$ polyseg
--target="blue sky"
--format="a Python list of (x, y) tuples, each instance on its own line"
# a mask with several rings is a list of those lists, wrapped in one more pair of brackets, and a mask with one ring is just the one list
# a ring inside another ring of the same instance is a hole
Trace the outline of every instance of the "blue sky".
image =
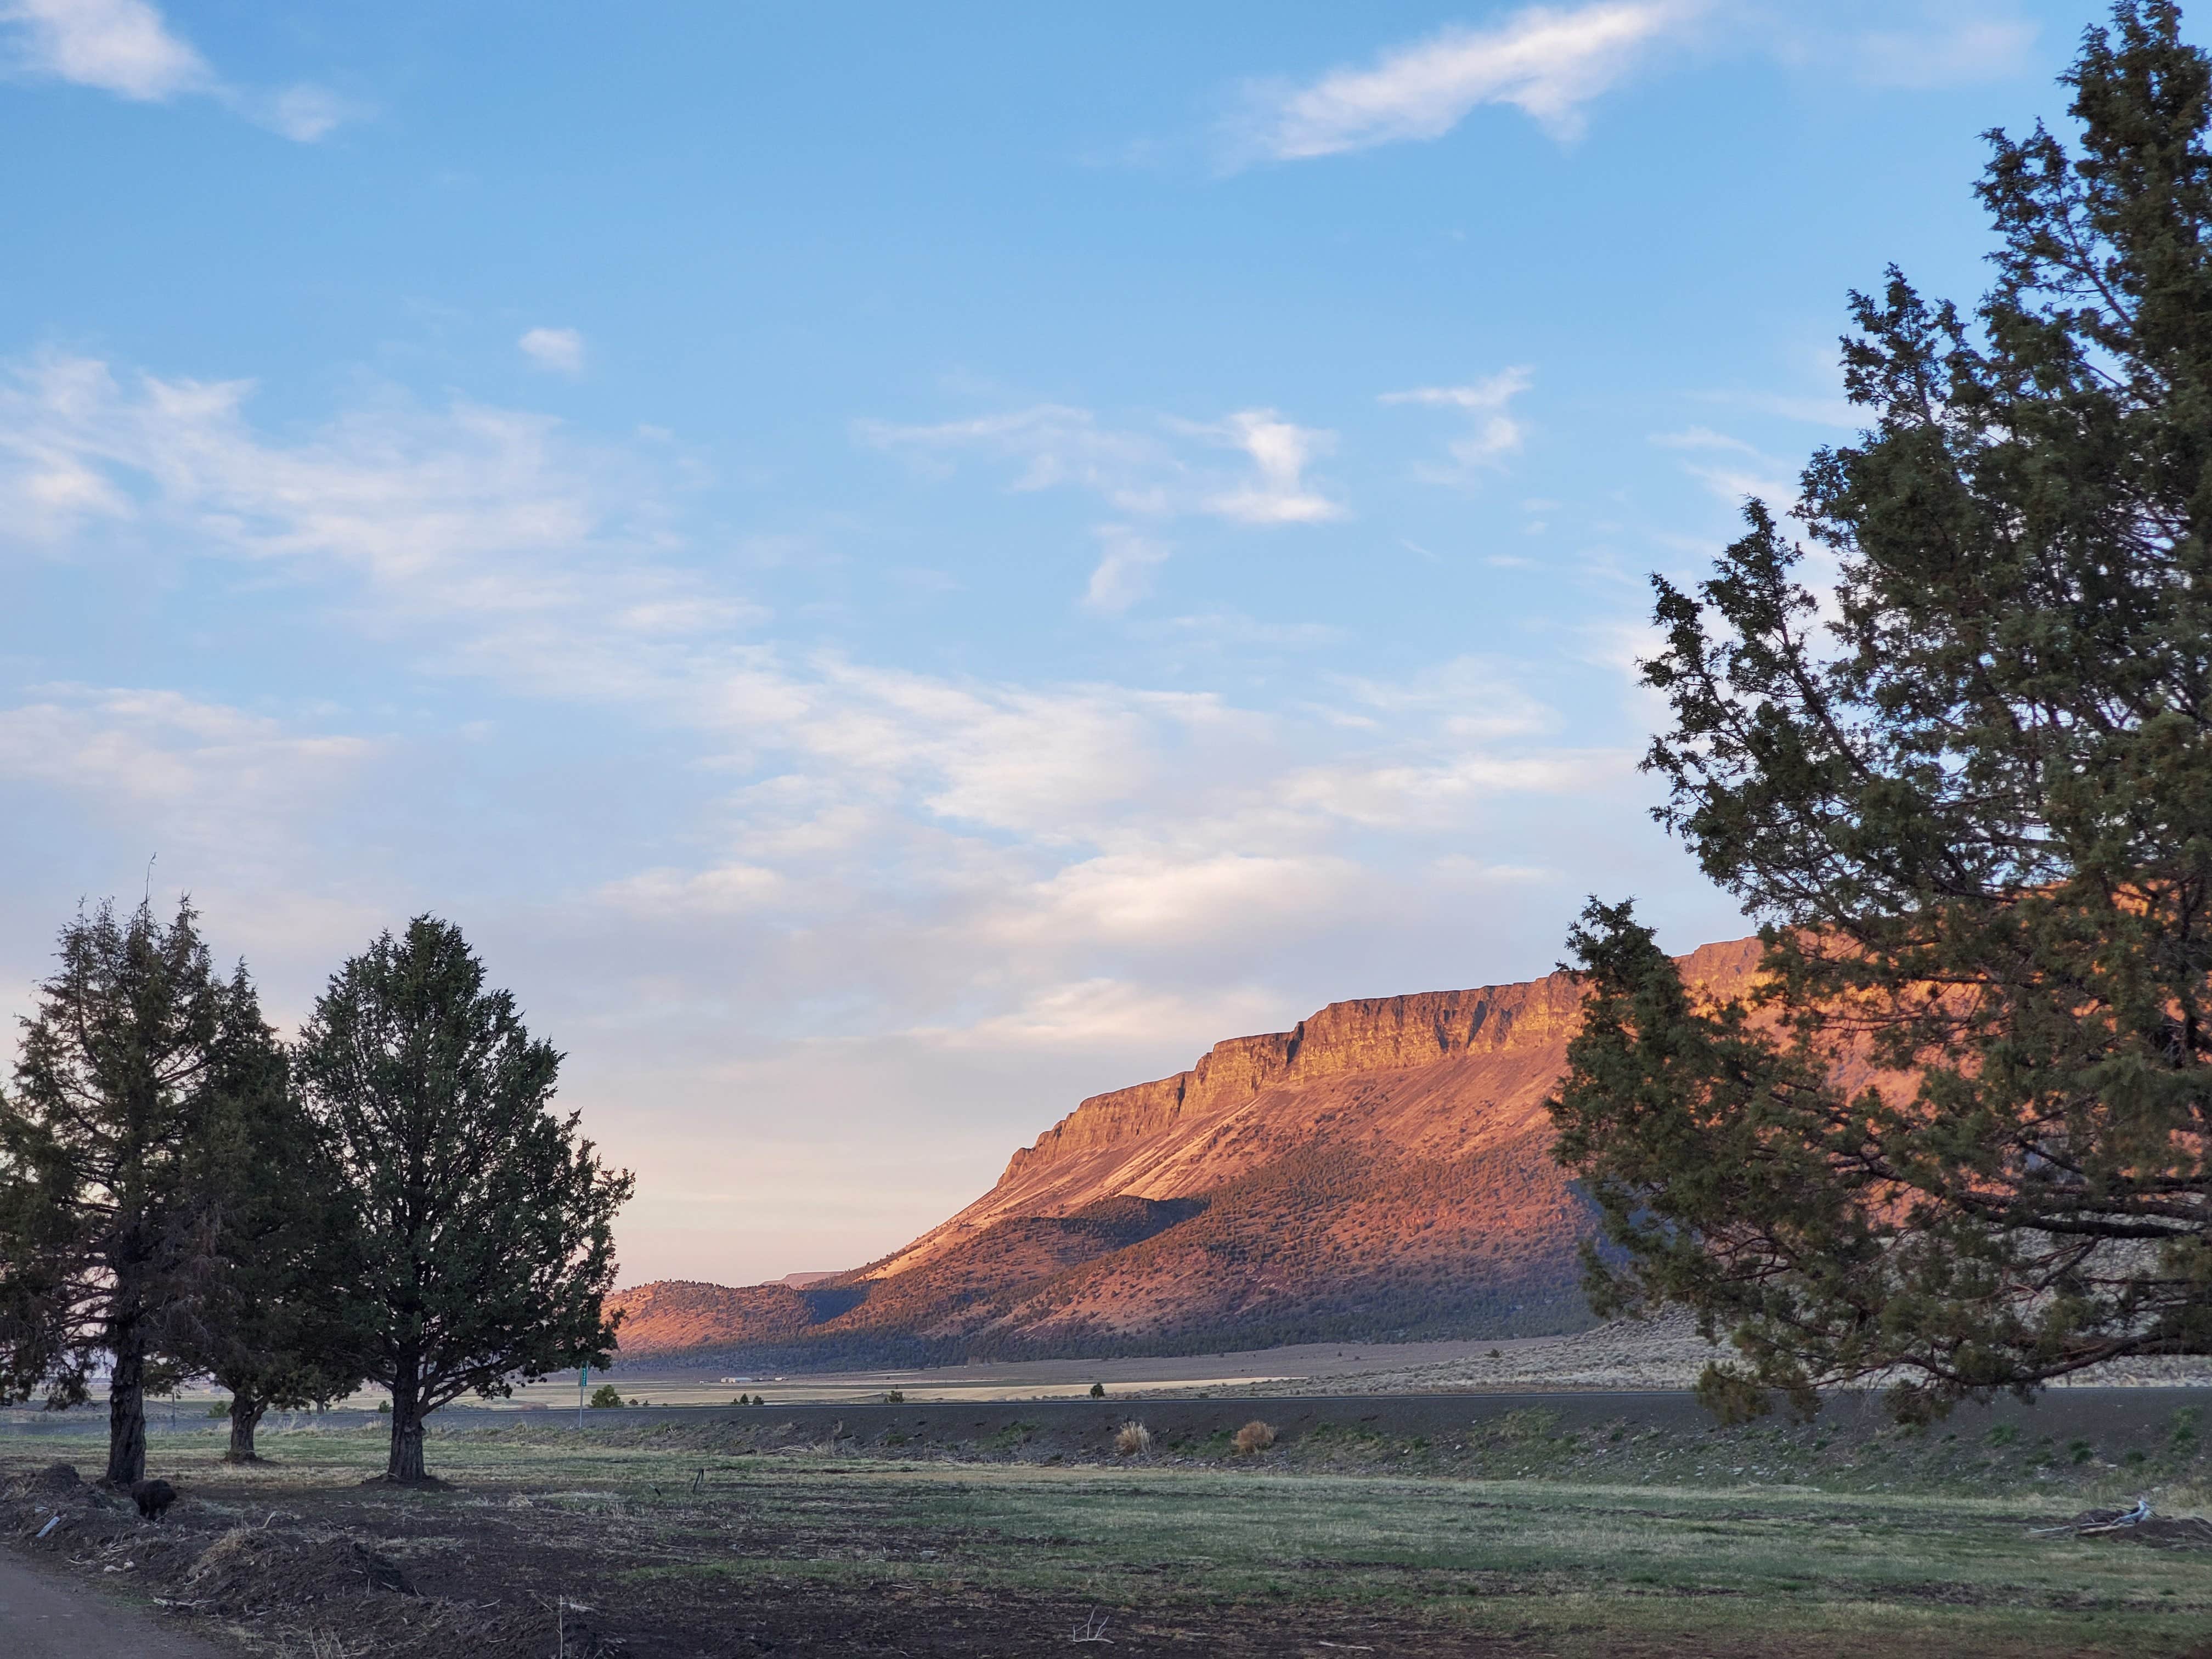
[(191, 891), (221, 952), (247, 957), (288, 1024), (343, 955), (423, 908), (455, 919), (568, 1058), (566, 1097), (641, 1185), (622, 1233), (626, 1275), (747, 1280), (877, 1256), (943, 1217), (1084, 1094), (1179, 1069), (1216, 1037), (1286, 1026), (1328, 1000), (1528, 978), (1552, 967), (1582, 895), (1635, 893), (1680, 949), (1746, 926), (1644, 818), (1653, 792), (1633, 766), (1656, 711), (1633, 683), (1650, 569), (1694, 574), (1754, 490), (1783, 503), (1807, 454), (1850, 433), (1833, 362), (1844, 294), (1898, 262), (1927, 290), (1970, 299), (1984, 286), (1979, 131), (2063, 115), (2057, 73), (2094, 10), (2025, 1), (1596, 0), (1531, 9), (1424, 4), (1042, 7), (145, 4), (145, 0), (0, 0), (0, 999), (19, 1009), (79, 897)]

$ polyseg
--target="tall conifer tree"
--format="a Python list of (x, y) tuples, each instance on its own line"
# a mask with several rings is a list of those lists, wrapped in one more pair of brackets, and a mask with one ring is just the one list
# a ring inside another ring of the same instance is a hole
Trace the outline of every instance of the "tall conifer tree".
[(268, 1409), (325, 1405), (352, 1391), (367, 1375), (370, 1324), (358, 1287), (362, 1257), (352, 1197), (324, 1127), (308, 1113), (290, 1080), (289, 1056), (272, 1045), (240, 1072), (240, 1084), (200, 1149), (198, 1182), (216, 1207), (211, 1268), (204, 1297), (205, 1316), (183, 1358), (231, 1393), (228, 1462), (257, 1462), (256, 1428)]
[(607, 1170), (575, 1131), (579, 1119), (550, 1112), (561, 1054), (526, 1030), (509, 992), (486, 988), (484, 970), (455, 927), (424, 915), (397, 939), (386, 933), (341, 968), (319, 1000), (297, 1047), (301, 1079), (338, 1154), (360, 1225), (361, 1295), (374, 1331), (368, 1374), (392, 1393), (387, 1478), (405, 1483), (424, 1480), (423, 1419), (462, 1395), (504, 1395), (514, 1383), (582, 1364), (604, 1367), (611, 1357), (615, 1331), (602, 1306), (616, 1272), (611, 1222), (633, 1187), (629, 1174)]
[(224, 1118), (282, 1062), (243, 968), (227, 981), (216, 975), (189, 902), (164, 927), (144, 903), (125, 919), (106, 904), (61, 931), (57, 970), (40, 986), (33, 1012), (27, 1018), (14, 1091), (0, 1105), (0, 1390), (17, 1401), (42, 1389), (51, 1407), (83, 1401), (101, 1364), (110, 1369), (108, 1482), (125, 1486), (144, 1476), (144, 1396), (178, 1380), (180, 1358), (205, 1340), (219, 1218), (202, 1162)]
[(2212, 155), (2205, 148), (2212, 61), (2181, 40), (2177, 5), (2145, 0), (2089, 33), (2069, 76), (2079, 140), (1997, 134), (1979, 193), (1998, 232), (1997, 282), (1973, 319), (1923, 300), (1895, 270), (1880, 296), (1854, 296), (1846, 386), (1870, 424), (1857, 443), (1816, 455), (1805, 474), (1798, 527), (1840, 562), (1832, 623), (1797, 574), (1801, 550), (1763, 507), (1695, 592), (1656, 582), (1664, 647), (1644, 672), (1674, 710), (1647, 763), (1672, 788), (1663, 815), (1717, 880), (1764, 920), (1769, 991), (1753, 1009), (1701, 1006), (1626, 908), (1593, 904), (1573, 940), (1593, 998), (1556, 1109), (1562, 1158), (1597, 1194), (1618, 1253), (1591, 1266), (1601, 1306), (1686, 1303), (1740, 1350), (1707, 1378), (1717, 1403), (1753, 1409), (1770, 1391), (1899, 1371), (1895, 1407), (1921, 1416), (1995, 1388), (2023, 1389), (2120, 1356), (2212, 1352)]

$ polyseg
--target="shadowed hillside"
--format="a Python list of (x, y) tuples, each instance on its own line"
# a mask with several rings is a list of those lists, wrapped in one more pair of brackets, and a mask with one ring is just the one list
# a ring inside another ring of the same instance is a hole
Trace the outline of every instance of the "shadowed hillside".
[[(620, 1292), (625, 1354), (780, 1366), (941, 1363), (969, 1358), (1209, 1351), (1307, 1340), (1532, 1334), (1573, 1329), (1590, 1322), (1577, 1288), (1576, 1249), (1590, 1212), (1551, 1161), (1545, 1099), (1562, 1073), (1580, 995), (1565, 975), (1523, 984), (1333, 1004), (1289, 1031), (1220, 1042), (1189, 1072), (1090, 1098), (1014, 1157), (990, 1191), (890, 1258), (799, 1289), (782, 1284), (737, 1289), (667, 1281)], [(1749, 940), (1705, 947), (1682, 960), (1690, 981), (1725, 995), (1747, 988), (1759, 947)]]

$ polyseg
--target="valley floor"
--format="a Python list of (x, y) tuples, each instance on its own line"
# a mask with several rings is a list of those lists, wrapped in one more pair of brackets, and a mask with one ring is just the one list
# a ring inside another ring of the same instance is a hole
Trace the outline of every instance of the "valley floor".
[[(1565, 1336), (1393, 1344), (1340, 1342), (1200, 1355), (987, 1363), (917, 1370), (883, 1369), (783, 1375), (744, 1372), (721, 1380), (726, 1368), (686, 1365), (672, 1356), (627, 1358), (610, 1377), (627, 1396), (678, 1405), (723, 1403), (738, 1392), (764, 1393), (779, 1404), (875, 1400), (894, 1389), (913, 1401), (1048, 1399), (1081, 1396), (1097, 1382), (1117, 1397), (1237, 1393), (1328, 1395), (1690, 1389), (1717, 1353), (1686, 1320), (1616, 1322)], [(2212, 1358), (2130, 1360), (2083, 1373), (2067, 1387), (2212, 1387)], [(518, 1403), (555, 1404), (574, 1398), (574, 1373), (522, 1390)]]
[[(0, 1437), (0, 1529), (64, 1577), (151, 1604), (175, 1631), (269, 1659), (629, 1655), (1021, 1656), (1061, 1650), (1086, 1632), (1126, 1655), (1634, 1656), (2175, 1655), (2212, 1651), (2212, 1550), (2156, 1548), (2136, 1539), (2030, 1536), (2087, 1504), (2148, 1492), (2162, 1514), (2198, 1511), (2212, 1497), (2212, 1468), (2185, 1394), (2000, 1409), (1927, 1431), (1901, 1431), (1856, 1411), (1717, 1431), (1667, 1401), (1570, 1401), (1486, 1411), (1425, 1400), (1415, 1419), (1345, 1401), (1137, 1402), (1152, 1443), (1117, 1455), (1121, 1412), (1084, 1408), (594, 1413), (586, 1432), (545, 1418), (472, 1414), (433, 1433), (430, 1460), (451, 1489), (408, 1492), (361, 1483), (381, 1464), (380, 1425), (346, 1419), (265, 1434), (268, 1466), (226, 1468), (216, 1424), (156, 1434), (151, 1466), (185, 1494), (159, 1526), (46, 1468), (61, 1456), (93, 1467), (95, 1437)], [(1274, 1445), (1241, 1454), (1232, 1431), (1256, 1408), (1278, 1419)]]
[[(679, 1407), (726, 1406), (738, 1395), (763, 1395), (779, 1406), (867, 1401), (895, 1391), (916, 1402), (1080, 1399), (1097, 1383), (1115, 1399), (1245, 1395), (1343, 1395), (1690, 1389), (1716, 1353), (1686, 1322), (1619, 1322), (1572, 1335), (1398, 1343), (1334, 1342), (1206, 1354), (978, 1363), (917, 1370), (887, 1368), (781, 1374), (664, 1354), (626, 1358), (612, 1372), (592, 1374), (591, 1387), (611, 1382), (628, 1399)], [(2081, 1374), (2075, 1387), (2212, 1387), (2212, 1358), (2130, 1361)], [(580, 1403), (576, 1374), (570, 1370), (517, 1389), (513, 1397), (486, 1404), (484, 1410), (573, 1410)], [(157, 1420), (173, 1424), (198, 1416), (226, 1397), (202, 1387), (154, 1408)], [(381, 1393), (367, 1389), (344, 1403), (355, 1411), (375, 1409)], [(0, 1411), (0, 1427), (33, 1422), (39, 1413)]]
[[(1686, 1317), (1646, 1322), (1620, 1321), (1570, 1336), (1458, 1344), (1449, 1353), (1428, 1354), (1417, 1345), (1386, 1345), (1355, 1351), (1360, 1362), (1350, 1370), (1312, 1375), (1291, 1388), (1269, 1383), (1267, 1391), (1331, 1394), (1690, 1389), (1708, 1364), (1729, 1352), (1705, 1342)], [(2081, 1388), (2212, 1386), (2212, 1358), (2131, 1359), (2085, 1370), (2059, 1387)]]

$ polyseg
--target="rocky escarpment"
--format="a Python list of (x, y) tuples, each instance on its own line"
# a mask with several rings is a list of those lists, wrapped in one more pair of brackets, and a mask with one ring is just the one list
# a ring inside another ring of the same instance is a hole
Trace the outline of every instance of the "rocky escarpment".
[[(1565, 1067), (1565, 1046), (1577, 1023), (1581, 994), (1568, 975), (1555, 974), (1528, 983), (1333, 1003), (1289, 1031), (1219, 1042), (1188, 1072), (1090, 1097), (1012, 1158), (993, 1189), (868, 1273), (884, 1279), (919, 1267), (961, 1240), (1011, 1214), (1066, 1212), (1119, 1192), (1163, 1199), (1204, 1193), (1278, 1152), (1316, 1139), (1354, 1139), (1378, 1152), (1445, 1161), (1548, 1129), (1542, 1103)], [(1703, 947), (1680, 961), (1691, 984), (1724, 996), (1747, 988), (1757, 964), (1758, 942), (1747, 939)]]
[[(1219, 1042), (1186, 1073), (1090, 1097), (1014, 1156), (990, 1191), (890, 1258), (798, 1291), (781, 1285), (728, 1294), (718, 1340), (692, 1293), (655, 1285), (632, 1291), (625, 1351), (774, 1356), (778, 1363), (858, 1363), (1029, 1354), (1196, 1350), (1291, 1340), (1529, 1333), (1572, 1328), (1587, 1321), (1577, 1284), (1576, 1248), (1591, 1218), (1549, 1157), (1548, 1096), (1562, 1073), (1581, 998), (1573, 980), (1559, 974), (1527, 983), (1333, 1003), (1291, 1030)], [(1691, 983), (1724, 996), (1747, 989), (1757, 963), (1755, 940), (1701, 948), (1682, 962)]]

